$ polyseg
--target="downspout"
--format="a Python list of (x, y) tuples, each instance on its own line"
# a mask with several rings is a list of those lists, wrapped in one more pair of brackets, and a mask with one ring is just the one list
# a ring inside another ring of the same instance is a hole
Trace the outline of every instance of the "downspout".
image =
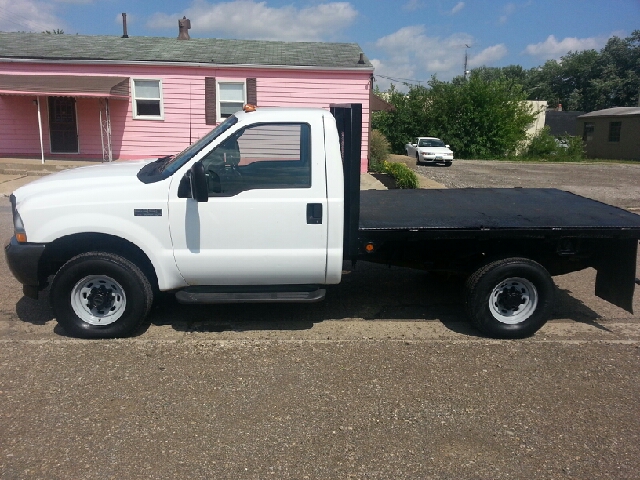
[(39, 136), (40, 140), (41, 152), (41, 163), (44, 164), (45, 162), (44, 154), (43, 141), (43, 137), (42, 120), (41, 116), (40, 97), (36, 97), (36, 101), (38, 109), (37, 111), (38, 115)]

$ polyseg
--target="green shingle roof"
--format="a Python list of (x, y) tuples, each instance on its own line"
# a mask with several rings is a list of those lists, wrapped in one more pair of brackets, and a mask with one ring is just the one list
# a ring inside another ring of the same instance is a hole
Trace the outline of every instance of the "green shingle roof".
[(200, 39), (180, 40), (164, 37), (138, 37), (122, 38), (114, 36), (95, 36), (56, 34), (22, 33), (0, 33), (0, 59), (29, 59), (77, 61), (152, 62), (177, 62), (228, 65), (245, 65), (266, 66), (336, 68), (358, 68), (369, 70), (374, 68), (365, 55), (363, 64), (357, 64), (362, 51), (357, 43), (291, 42), (218, 39)]

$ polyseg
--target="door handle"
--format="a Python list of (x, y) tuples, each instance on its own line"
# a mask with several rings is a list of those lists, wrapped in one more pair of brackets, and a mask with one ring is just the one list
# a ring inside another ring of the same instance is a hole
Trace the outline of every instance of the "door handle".
[(308, 203), (307, 206), (307, 224), (322, 224), (322, 204), (318, 203)]

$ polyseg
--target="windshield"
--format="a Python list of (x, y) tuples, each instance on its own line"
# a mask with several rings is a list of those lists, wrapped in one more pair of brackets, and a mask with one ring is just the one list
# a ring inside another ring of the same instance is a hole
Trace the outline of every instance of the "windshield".
[(439, 139), (434, 138), (432, 139), (421, 139), (419, 143), (419, 147), (445, 147), (445, 145), (443, 141)]
[(174, 173), (191, 159), (205, 147), (227, 130), (232, 126), (236, 124), (238, 120), (234, 115), (232, 115), (204, 136), (178, 154), (170, 158), (162, 168), (162, 172), (166, 172), (169, 176)]

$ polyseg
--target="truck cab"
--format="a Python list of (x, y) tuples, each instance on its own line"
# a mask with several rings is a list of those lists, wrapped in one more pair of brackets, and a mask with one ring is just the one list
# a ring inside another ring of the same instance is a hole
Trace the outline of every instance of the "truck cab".
[[(152, 161), (109, 164), (84, 167), (40, 179), (17, 190), (12, 197), (15, 230), (20, 233), (6, 247), (6, 257), (15, 276), (25, 285), (24, 292), (34, 297), (53, 274), (52, 301), (59, 322), (81, 336), (113, 336), (112, 328), (126, 314), (132, 299), (148, 308), (153, 298), (135, 298), (140, 291), (151, 297), (149, 292), (181, 290), (180, 300), (191, 304), (213, 298), (232, 301), (240, 296), (247, 300), (295, 301), (320, 300), (325, 292), (318, 286), (340, 282), (343, 258), (344, 188), (341, 156), (335, 119), (328, 110), (309, 108), (262, 108), (238, 112), (181, 153)], [(115, 262), (123, 272), (99, 273), (99, 264)], [(110, 255), (109, 259), (88, 255), (93, 250)], [(129, 293), (126, 284), (138, 276), (138, 282)]]

